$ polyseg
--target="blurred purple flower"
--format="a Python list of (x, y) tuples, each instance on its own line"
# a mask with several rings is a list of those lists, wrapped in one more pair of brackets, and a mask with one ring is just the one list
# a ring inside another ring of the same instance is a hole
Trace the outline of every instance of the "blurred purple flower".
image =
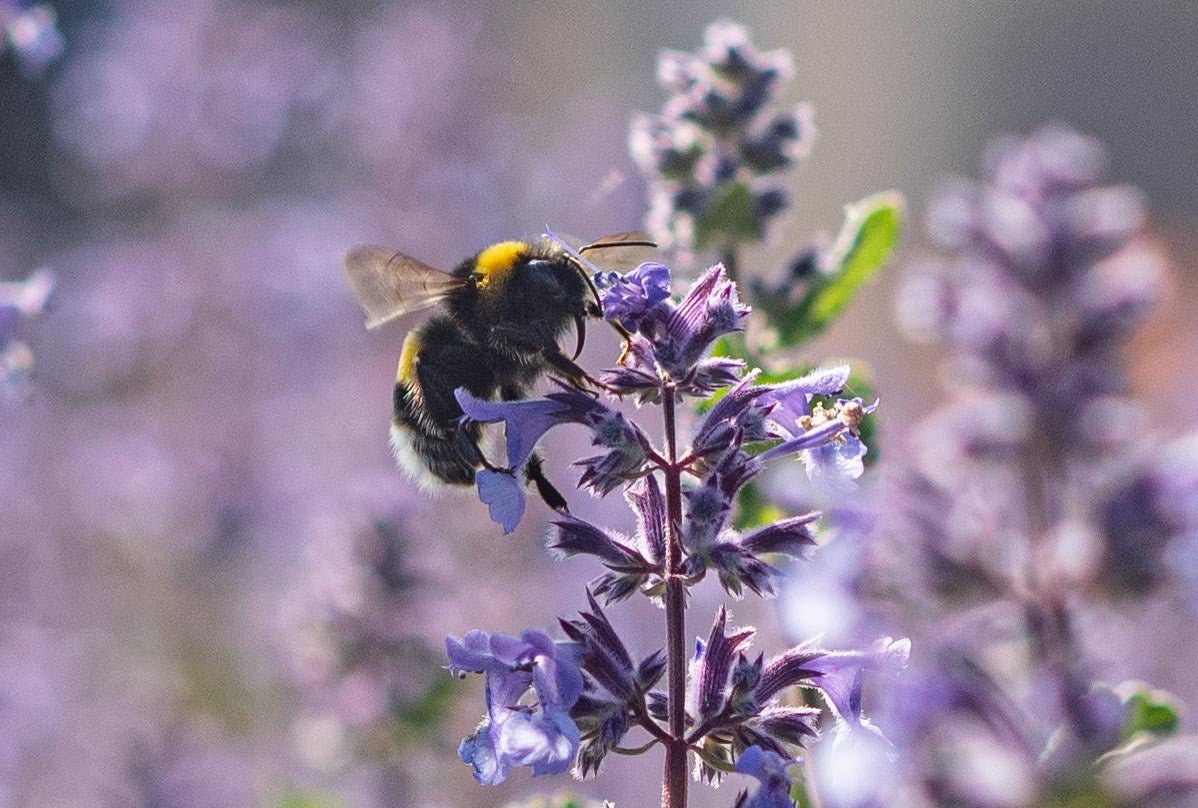
[(15, 338), (21, 321), (36, 317), (44, 311), (55, 284), (54, 274), (48, 269), (43, 268), (36, 271), (23, 281), (0, 282), (0, 393), (9, 398), (14, 398), (23, 395), (25, 383), (32, 369), (33, 361), (32, 351), (23, 343)]
[(649, 182), (648, 228), (664, 247), (688, 251), (695, 248), (726, 247), (763, 238), (768, 222), (788, 207), (790, 201), (777, 178), (809, 150), (813, 132), (810, 107), (803, 103), (791, 110), (777, 110), (775, 102), (794, 69), (789, 51), (760, 52), (751, 44), (746, 28), (726, 20), (713, 23), (705, 32), (705, 45), (695, 54), (666, 51), (659, 56), (658, 81), (671, 95), (658, 115), (636, 115), (629, 129), (629, 150)]
[(791, 763), (773, 751), (764, 750), (756, 745), (744, 750), (737, 760), (735, 768), (736, 773), (751, 775), (761, 783), (757, 791), (750, 799), (745, 791), (738, 798), (732, 808), (792, 808), (793, 802), (790, 796), (791, 780), (786, 770)]
[(57, 11), (47, 4), (29, 4), (20, 0), (3, 0), (0, 4), (0, 28), (24, 73), (31, 76), (38, 76), (63, 53), (64, 39), (57, 25)]

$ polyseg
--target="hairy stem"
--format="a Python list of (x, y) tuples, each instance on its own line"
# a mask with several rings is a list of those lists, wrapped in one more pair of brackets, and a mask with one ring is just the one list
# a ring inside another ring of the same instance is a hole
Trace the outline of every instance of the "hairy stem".
[(666, 748), (662, 801), (663, 808), (686, 808), (688, 783), (687, 760), (687, 743), (685, 737), (685, 691), (686, 663), (685, 640), (685, 587), (680, 573), (682, 550), (679, 534), (682, 507), (681, 488), (681, 467), (678, 463), (675, 403), (675, 390), (672, 383), (665, 385), (663, 399), (667, 464), (665, 471), (668, 518), (665, 568), (668, 678), (668, 728), (671, 738)]

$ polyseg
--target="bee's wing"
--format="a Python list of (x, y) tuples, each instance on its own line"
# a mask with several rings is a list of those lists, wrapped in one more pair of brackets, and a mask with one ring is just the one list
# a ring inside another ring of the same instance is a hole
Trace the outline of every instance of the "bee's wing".
[(605, 270), (627, 271), (646, 261), (657, 257), (657, 245), (649, 235), (642, 231), (632, 231), (605, 236), (594, 240), (590, 243), (578, 248), (579, 253), (585, 256), (588, 261)]
[(345, 260), (345, 270), (350, 284), (367, 317), (366, 328), (372, 329), (398, 316), (433, 305), (455, 290), (467, 284), (465, 280), (436, 269), (391, 248), (367, 245), (357, 247), (349, 252)]

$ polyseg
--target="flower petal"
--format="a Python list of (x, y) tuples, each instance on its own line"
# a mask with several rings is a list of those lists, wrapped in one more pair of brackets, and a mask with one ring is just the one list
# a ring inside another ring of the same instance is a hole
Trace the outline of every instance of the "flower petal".
[(505, 535), (513, 532), (521, 520), (525, 509), (525, 495), (521, 484), (512, 474), (481, 469), (476, 474), (476, 482), (480, 500), (488, 506), (489, 515), (492, 521), (501, 526)]

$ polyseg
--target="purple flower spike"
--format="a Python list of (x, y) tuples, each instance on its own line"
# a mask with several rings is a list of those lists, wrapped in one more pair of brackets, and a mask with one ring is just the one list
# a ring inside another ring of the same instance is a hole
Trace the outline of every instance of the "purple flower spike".
[(480, 500), (488, 506), (489, 515), (492, 521), (501, 526), (505, 535), (512, 533), (521, 520), (525, 510), (525, 495), (522, 486), (513, 474), (491, 471), (487, 469), (482, 469), (476, 472), (476, 483)]
[(746, 792), (740, 795), (732, 808), (793, 808), (793, 803), (790, 798), (791, 780), (786, 770), (790, 762), (775, 752), (765, 750), (758, 746), (751, 746), (742, 752), (736, 763), (735, 772), (755, 777), (761, 784), (757, 792), (750, 799)]

